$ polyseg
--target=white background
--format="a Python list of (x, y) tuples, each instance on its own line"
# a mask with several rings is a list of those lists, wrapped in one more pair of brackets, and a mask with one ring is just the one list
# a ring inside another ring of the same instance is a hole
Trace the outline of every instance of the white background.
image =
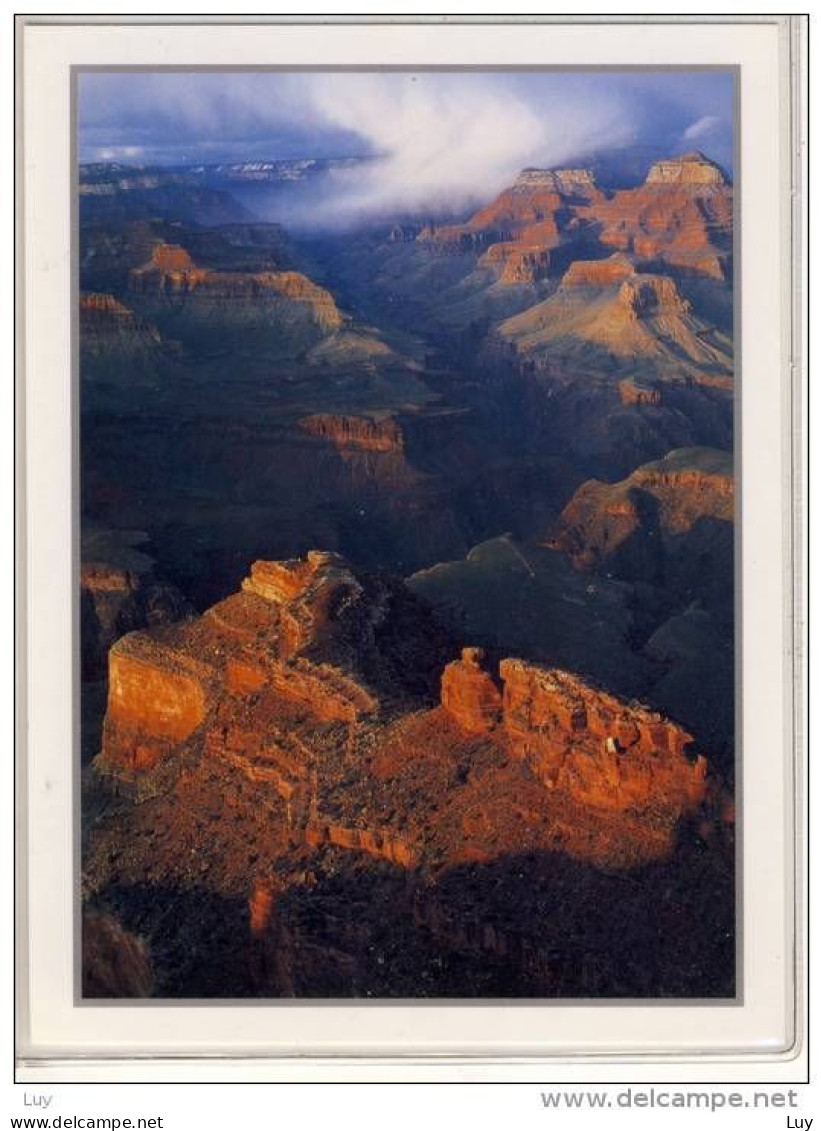
[[(8, 1086), (5, 1107), (7, 1114), (24, 1114), (24, 1099), (47, 1093), (56, 1096), (47, 1114), (77, 1115), (166, 1116), (165, 1127), (222, 1127), (233, 1121), (267, 1126), (297, 1120), (310, 1127), (331, 1122), (340, 1127), (368, 1127), (383, 1123), (401, 1127), (421, 1124), (421, 1120), (463, 1118), (477, 1127), (498, 1126), (502, 1120), (516, 1120), (518, 1126), (541, 1122), (588, 1124), (589, 1115), (545, 1111), (541, 1106), (539, 1084), (508, 1086), (469, 1084), (462, 1086), (317, 1086), (307, 1089), (295, 1085), (227, 1088), (194, 1086), (172, 1088), (119, 1086)], [(736, 1120), (740, 1127), (787, 1126), (786, 1118), (823, 1117), (809, 1095), (801, 1108), (764, 1112), (744, 1111), (699, 1118)], [(636, 1066), (619, 1074), (603, 1065), (609, 1079), (675, 1079), (674, 1070), (649, 1065), (647, 1070)], [(645, 1121), (677, 1121), (677, 1115), (611, 1110), (608, 1122)], [(537, 1081), (541, 1076), (535, 1069), (514, 1067), (486, 1072), (486, 1079), (497, 1080), (504, 1078)], [(452, 1068), (439, 1075), (442, 1080), (480, 1079), (475, 1070)], [(585, 1079), (579, 1067), (569, 1067), (550, 1073), (557, 1080)], [(2, 307), (7, 342), (11, 342), (11, 292)], [(2, 798), (6, 829), (11, 829), (11, 782)], [(2, 450), (3, 469), (11, 479), (11, 435)], [(11, 1046), (4, 1050), (0, 1071), (11, 1076)], [(353, 1080), (356, 1073), (343, 1065), (334, 1073), (338, 1080)], [(7, 709), (10, 760), (12, 704), (8, 698)], [(11, 248), (6, 240), (7, 286), (10, 281)], [(7, 136), (11, 131), (11, 111), (1, 117)], [(12, 414), (9, 402), (3, 420), (10, 433)], [(9, 568), (3, 592), (11, 594), (12, 585)], [(9, 965), (3, 988), (12, 989)], [(10, 885), (11, 869), (5, 868), (3, 879)], [(3, 686), (8, 695), (11, 687), (10, 674)], [(10, 397), (11, 379), (5, 383), (4, 392)], [(681, 1115), (681, 1120), (696, 1119), (694, 1113)], [(10, 1027), (4, 1027), (3, 1036), (11, 1038)], [(10, 492), (5, 493), (4, 502), (11, 504)], [(4, 904), (11, 907), (10, 890)], [(10, 177), (6, 177), (5, 189), (10, 190)], [(5, 556), (4, 565), (10, 567), (10, 556)], [(379, 1079), (377, 1069), (369, 1077)], [(320, 1078), (332, 1079), (327, 1071)], [(11, 136), (6, 152), (11, 154)], [(774, 1078), (764, 1071), (763, 1079)], [(172, 1067), (170, 1079), (177, 1078)], [(11, 530), (11, 514), (6, 529)], [(6, 51), (11, 52), (10, 36)]]

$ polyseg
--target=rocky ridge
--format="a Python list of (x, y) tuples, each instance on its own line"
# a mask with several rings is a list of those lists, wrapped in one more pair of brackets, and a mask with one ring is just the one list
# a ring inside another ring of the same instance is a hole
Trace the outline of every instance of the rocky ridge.
[[(348, 995), (357, 983), (394, 995), (416, 977), (419, 993), (485, 993), (484, 968), (524, 996), (589, 993), (598, 982), (579, 967), (595, 963), (607, 985), (621, 959), (590, 925), (571, 947), (563, 934), (581, 914), (592, 921), (593, 890), (647, 868), (655, 891), (678, 857), (685, 828), (722, 871), (729, 826), (725, 791), (683, 728), (643, 705), (613, 696), (569, 672), (509, 658), (492, 669), (479, 648), (464, 649), (460, 657), (421, 604), (388, 580), (358, 576), (337, 556), (313, 552), (305, 560), (256, 562), (242, 589), (189, 624), (127, 635), (112, 649), (109, 705), (95, 788), (111, 791), (89, 836), (85, 877), (90, 903), (148, 938), (153, 973), (161, 990), (172, 974), (197, 993), (226, 992), (221, 967), (230, 953), (238, 993)], [(383, 978), (368, 956), (398, 945), (404, 955)], [(430, 962), (447, 964), (448, 980), (426, 987)], [(526, 917), (519, 879), (526, 866), (533, 888)], [(163, 892), (177, 892), (178, 916), (163, 915)], [(392, 943), (384, 941), (386, 900), (392, 905)], [(454, 973), (454, 961), (467, 965), (465, 979)], [(143, 980), (123, 993), (145, 993)]]
[(553, 264), (552, 249), (559, 247), (567, 239), (566, 228), (574, 232), (581, 221), (575, 211), (576, 206), (587, 206), (604, 198), (588, 170), (578, 169), (546, 170), (530, 169), (522, 172), (513, 186), (502, 193), (490, 204), (476, 212), (466, 223), (423, 229), (417, 240), (443, 254), (474, 252), (479, 255), (478, 267), (492, 269), (501, 285), (530, 284), (547, 278)]
[(654, 376), (691, 381), (709, 379), (728, 381), (732, 372), (731, 343), (711, 325), (697, 316), (671, 276), (639, 270), (623, 252), (604, 260), (576, 261), (567, 269), (554, 293), (542, 302), (503, 322), (497, 330), (498, 339), (513, 346), (519, 355), (541, 368), (559, 366), (577, 372), (616, 369), (619, 377), (627, 371), (642, 375), (643, 368)]
[(592, 211), (601, 228), (599, 238), (603, 244), (634, 255), (638, 261), (649, 263), (661, 262), (671, 268), (719, 280), (727, 278), (730, 269), (733, 219), (733, 191), (723, 171), (700, 154), (687, 154), (675, 159), (659, 162), (652, 167), (644, 184), (635, 188), (616, 192), (612, 198), (597, 205)]
[(323, 332), (339, 329), (345, 322), (331, 294), (297, 271), (266, 271), (262, 272), (220, 271), (196, 266), (189, 253), (181, 245), (159, 244), (154, 247), (150, 262), (130, 272), (130, 288), (137, 295), (150, 296), (168, 303), (194, 303), (199, 307), (234, 310), (245, 318), (303, 318), (314, 324)]
[[(579, 569), (608, 568), (637, 577), (639, 542), (644, 555), (669, 553), (677, 555), (684, 551), (683, 540), (691, 535), (698, 536), (701, 524), (711, 523), (724, 525), (730, 537), (734, 518), (735, 498), (732, 462), (730, 454), (706, 449), (688, 449), (670, 453), (660, 461), (642, 466), (626, 479), (613, 485), (591, 480), (580, 487), (562, 513), (548, 545), (567, 554)], [(620, 560), (628, 554), (631, 560)]]
[[(367, 784), (340, 797), (333, 776), (318, 783), (317, 776), (342, 741), (352, 773), (368, 777), (363, 743), (371, 751), (366, 763), (384, 767), (400, 758), (412, 772), (418, 742), (449, 761), (448, 727), (438, 740), (446, 718), (468, 735), (484, 736), (509, 759), (525, 760), (541, 784), (588, 805), (618, 811), (666, 810), (675, 820), (707, 801), (706, 761), (685, 755), (692, 736), (657, 713), (601, 692), (572, 674), (509, 658), (500, 663), (498, 680), (482, 668), (483, 650), (470, 648), (441, 672), (441, 708), (420, 709), (442, 650), (421, 606), (383, 582), (369, 589), (338, 556), (313, 552), (299, 562), (256, 562), (240, 593), (221, 602), (197, 621), (152, 633), (134, 633), (123, 638), (111, 649), (108, 705), (99, 768), (122, 779), (135, 781), (157, 769), (181, 771), (175, 763), (191, 742), (208, 758), (218, 758), (257, 781), (267, 782), (296, 809), (294, 819), (306, 826), (348, 827), (330, 816), (370, 798)], [(418, 859), (428, 838), (441, 839), (427, 808), (406, 807), (401, 794), (381, 800), (366, 825), (408, 845), (409, 859)], [(346, 844), (344, 834), (313, 831), (309, 842)], [(391, 632), (399, 603), (406, 609), (403, 640)], [(471, 838), (453, 847), (460, 854), (471, 850)], [(415, 672), (405, 664), (411, 655), (424, 665)], [(324, 791), (328, 796), (328, 815), (322, 816)], [(352, 848), (363, 847), (353, 833)]]

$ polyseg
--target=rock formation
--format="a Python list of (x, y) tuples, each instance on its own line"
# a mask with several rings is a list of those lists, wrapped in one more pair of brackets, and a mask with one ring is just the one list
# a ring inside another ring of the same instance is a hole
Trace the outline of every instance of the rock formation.
[(520, 173), (514, 187), (514, 192), (523, 195), (539, 192), (552, 191), (570, 198), (578, 198), (589, 201), (598, 199), (602, 196), (596, 184), (592, 171), (584, 168), (554, 169), (527, 168)]
[(574, 798), (599, 807), (622, 809), (653, 803), (688, 810), (706, 800), (706, 758), (690, 759), (683, 753), (693, 738), (680, 727), (642, 706), (630, 705), (592, 687), (570, 673), (507, 658), (500, 665), (503, 694), (480, 665), (481, 651), (464, 648), (462, 661), (445, 668), (442, 693), (443, 706), (462, 728), (470, 732), (499, 730), (502, 739), (514, 756), (525, 757), (542, 783), (565, 790)]
[(340, 329), (344, 320), (330, 293), (297, 271), (267, 271), (263, 272), (219, 271), (196, 266), (188, 252), (180, 245), (160, 244), (154, 247), (150, 261), (130, 273), (130, 287), (133, 293), (174, 305), (193, 305), (205, 315), (230, 311), (245, 320), (290, 320), (303, 317), (324, 332)]
[(159, 332), (153, 327), (140, 321), (130, 309), (109, 294), (93, 293), (82, 296), (80, 302), (80, 330), (83, 348), (94, 354), (122, 338), (126, 338), (131, 343), (135, 337), (140, 337), (148, 344), (157, 345), (161, 340)]
[(597, 204), (591, 211), (602, 227), (599, 238), (605, 244), (633, 254), (640, 261), (663, 263), (672, 268), (723, 280), (729, 271), (733, 218), (733, 192), (723, 171), (700, 154), (690, 153), (678, 158), (656, 163), (650, 171), (644, 185), (615, 193), (611, 199)]
[(444, 670), (441, 687), (441, 698), (444, 709), (466, 730), (481, 732), (492, 730), (500, 721), (502, 709), (502, 696), (500, 690), (489, 674), (482, 669), (483, 650), (475, 647), (463, 648), (461, 660), (450, 664)]
[(605, 260), (575, 262), (568, 268), (555, 292), (546, 300), (503, 322), (498, 329), (499, 340), (514, 346), (518, 354), (540, 368), (593, 373), (616, 369), (680, 380), (729, 379), (732, 372), (731, 341), (697, 316), (671, 277), (636, 270), (626, 255), (619, 253)]
[(624, 254), (615, 253), (606, 258), (593, 260), (579, 260), (571, 263), (562, 278), (562, 286), (568, 289), (585, 288), (601, 289), (619, 284), (635, 274), (635, 268), (631, 259)]
[[(482, 869), (514, 869), (526, 857), (543, 900), (571, 881), (576, 867), (612, 873), (641, 866), (667, 869), (685, 821), (711, 846), (721, 835), (724, 792), (684, 729), (650, 709), (605, 692), (569, 672), (509, 658), (494, 672), (479, 648), (464, 648), (460, 659), (424, 606), (388, 578), (358, 575), (336, 555), (314, 552), (299, 561), (257, 561), (241, 590), (190, 623), (126, 636), (113, 647), (103, 750), (96, 764), (99, 788), (113, 787), (120, 799), (91, 830), (86, 863), (87, 887), (104, 906), (125, 910), (150, 936), (166, 978), (170, 954), (192, 951), (177, 935), (201, 940), (200, 981), (232, 946), (238, 983), (272, 993), (351, 992), (352, 979), (368, 977), (389, 898), (393, 911), (392, 935), (418, 973), (431, 946), (441, 955), (457, 950), (500, 964), (529, 993), (582, 992), (581, 972), (541, 940), (547, 905), (525, 917), (494, 909), (495, 894), (517, 880), (484, 883)], [(128, 891), (210, 892), (193, 921), (169, 927), (150, 900), (136, 918)], [(386, 885), (382, 895), (368, 895), (372, 883)]]
[(134, 311), (108, 293), (91, 293), (81, 296), (79, 308), (79, 329), (81, 360), (81, 373), (83, 380), (129, 383), (158, 375), (169, 358), (170, 349), (155, 325), (137, 316)]
[[(201, 619), (155, 633), (132, 633), (119, 640), (109, 653), (109, 697), (100, 766), (127, 776), (155, 767), (217, 713), (226, 694), (241, 696), (266, 692), (271, 702), (288, 701), (328, 722), (352, 723), (407, 698), (416, 681), (432, 678), (424, 663), (418, 671), (403, 671), (403, 655), (427, 652), (426, 619), (422, 614), (406, 640), (396, 640), (384, 621), (414, 599), (386, 582), (362, 584), (338, 555), (312, 551), (302, 562), (255, 562), (239, 593), (217, 604)], [(266, 730), (261, 721), (257, 746)]]
[(502, 193), (490, 204), (477, 212), (464, 224), (443, 226), (421, 232), (417, 240), (442, 254), (473, 253), (479, 255), (478, 267), (492, 269), (501, 284), (533, 284), (548, 277), (552, 262), (551, 251), (567, 241), (566, 229), (576, 234), (579, 221), (576, 209), (604, 199), (589, 171), (584, 169), (527, 169), (522, 172), (513, 186)]
[[(403, 672), (389, 628), (398, 594), (384, 583), (369, 592), (339, 557), (312, 551), (303, 562), (256, 562), (240, 593), (218, 604), (199, 620), (153, 633), (132, 633), (111, 649), (108, 705), (100, 767), (124, 779), (134, 778), (174, 761), (196, 735), (206, 757), (216, 757), (261, 782), (270, 781), (281, 798), (305, 806), (311, 778), (326, 756), (316, 726), (349, 728), (349, 743), (360, 725), (370, 728), (380, 761), (390, 757), (399, 740), (405, 758), (415, 758), (413, 735), (424, 721), (406, 713), (413, 707), (408, 670)], [(464, 648), (461, 659), (446, 666), (441, 679), (441, 703), (446, 714), (467, 734), (488, 735), (513, 757), (526, 758), (540, 781), (587, 803), (616, 810), (652, 804), (682, 812), (705, 800), (705, 763), (698, 768), (683, 754), (691, 736), (657, 714), (596, 690), (574, 675), (507, 658), (500, 666), (500, 685), (484, 670), (482, 649)], [(430, 664), (438, 649), (422, 638), (427, 623), (421, 618), (416, 639), (401, 642)], [(292, 722), (303, 713), (312, 720), (310, 731), (288, 730), (281, 721), (284, 712)], [(346, 844), (346, 833), (312, 833), (312, 843)], [(379, 853), (381, 843), (351, 834), (349, 846)], [(427, 813), (409, 811), (406, 816), (418, 842)], [(321, 817), (304, 811), (302, 820), (316, 826)], [(384, 831), (389, 844), (402, 828)]]
[(87, 527), (82, 538), (80, 575), (82, 676), (84, 680), (98, 680), (105, 677), (110, 646), (121, 636), (136, 629), (168, 623), (190, 616), (193, 610), (178, 589), (158, 576), (154, 560), (139, 548), (146, 539), (139, 532), (119, 532)]
[(648, 554), (671, 554), (675, 559), (685, 552), (684, 540), (691, 536), (699, 539), (701, 527), (711, 525), (704, 552), (711, 547), (711, 534), (719, 523), (731, 537), (734, 514), (734, 482), (731, 456), (727, 453), (708, 449), (688, 449), (673, 452), (660, 461), (642, 466), (626, 479), (614, 484), (590, 481), (582, 485), (562, 513), (549, 544), (569, 555), (579, 569), (608, 568), (620, 574), (635, 577), (648, 575), (640, 556), (648, 560)]
[(710, 160), (698, 151), (693, 151), (676, 158), (656, 162), (650, 170), (646, 181), (648, 185), (665, 185), (676, 184), (699, 185), (728, 185), (728, 179), (720, 166)]
[(389, 417), (382, 418), (327, 414), (314, 414), (300, 419), (297, 426), (306, 434), (331, 443), (341, 450), (388, 452), (398, 452), (403, 450), (403, 432), (396, 420)]

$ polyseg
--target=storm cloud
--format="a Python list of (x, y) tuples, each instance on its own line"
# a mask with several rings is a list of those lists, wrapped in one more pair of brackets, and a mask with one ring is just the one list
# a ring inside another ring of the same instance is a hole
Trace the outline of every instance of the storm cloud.
[(509, 182), (521, 167), (585, 162), (599, 152), (624, 147), (651, 147), (669, 155), (698, 142), (708, 155), (730, 168), (732, 160), (732, 76), (725, 72), (319, 72), (149, 72), (95, 72), (79, 76), (79, 144), (81, 160), (173, 165), (261, 159), (356, 156), (379, 157), (341, 180), (334, 208), (341, 214), (433, 207), (482, 199)]

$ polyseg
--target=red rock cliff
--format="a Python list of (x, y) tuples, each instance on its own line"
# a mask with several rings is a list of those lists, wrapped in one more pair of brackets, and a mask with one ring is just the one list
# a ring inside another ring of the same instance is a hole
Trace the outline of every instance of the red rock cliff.
[(442, 683), (442, 706), (465, 732), (494, 732), (516, 758), (524, 758), (544, 785), (568, 792), (571, 797), (600, 808), (622, 810), (656, 803), (684, 811), (697, 807), (706, 799), (706, 760), (687, 757), (685, 751), (693, 739), (683, 728), (638, 704), (630, 704), (595, 688), (571, 673), (508, 658), (500, 664), (503, 693), (482, 666), (482, 650), (465, 648), (461, 660), (446, 667)]
[(131, 270), (130, 287), (137, 294), (180, 298), (185, 297), (201, 303), (218, 304), (228, 303), (295, 307), (306, 314), (313, 322), (326, 331), (338, 329), (343, 325), (343, 318), (330, 292), (314, 283), (306, 276), (294, 271), (266, 271), (262, 272), (218, 271), (196, 266), (187, 251), (175, 245), (162, 244), (154, 246), (151, 260), (142, 267)]
[(721, 169), (698, 154), (687, 154), (682, 157), (657, 163), (650, 171), (645, 184), (636, 188), (617, 192), (610, 200), (597, 203), (592, 209), (592, 216), (602, 225), (600, 238), (603, 243), (634, 254), (638, 259), (663, 262), (673, 267), (721, 279), (727, 276), (733, 221), (733, 193)]
[(499, 723), (502, 713), (502, 697), (501, 692), (489, 674), (482, 669), (483, 650), (476, 648), (463, 648), (461, 660), (448, 665), (444, 670), (441, 686), (441, 700), (444, 708), (465, 729), (471, 731), (490, 731)]
[[(111, 650), (109, 660), (109, 694), (100, 767), (130, 779), (167, 762), (175, 752), (202, 747), (243, 761), (245, 748), (252, 760), (260, 755), (279, 710), (304, 712), (317, 721), (350, 723), (402, 701), (405, 683), (419, 677), (404, 670), (400, 653), (412, 646), (423, 654), (431, 647), (425, 614), (401, 639), (385, 623), (395, 609), (417, 601), (403, 590), (378, 581), (361, 581), (336, 554), (311, 551), (305, 559), (285, 562), (256, 561), (238, 593), (218, 603), (197, 620), (123, 637)], [(254, 700), (261, 711), (258, 733), (244, 725), (239, 745), (232, 746), (228, 736), (235, 731), (234, 706)]]
[(730, 454), (710, 449), (684, 449), (674, 451), (660, 461), (642, 466), (625, 480), (612, 485), (591, 480), (580, 487), (562, 513), (548, 544), (568, 554), (579, 568), (593, 568), (608, 560), (639, 531), (647, 530), (646, 541), (656, 531), (661, 538), (671, 541), (690, 532), (703, 520), (730, 524), (734, 517), (734, 483), (732, 463)]
[(339, 448), (366, 451), (389, 452), (402, 451), (404, 444), (402, 431), (398, 423), (392, 418), (380, 418), (333, 414), (315, 414), (302, 418), (298, 423), (298, 427), (306, 434), (320, 439), (329, 441)]

